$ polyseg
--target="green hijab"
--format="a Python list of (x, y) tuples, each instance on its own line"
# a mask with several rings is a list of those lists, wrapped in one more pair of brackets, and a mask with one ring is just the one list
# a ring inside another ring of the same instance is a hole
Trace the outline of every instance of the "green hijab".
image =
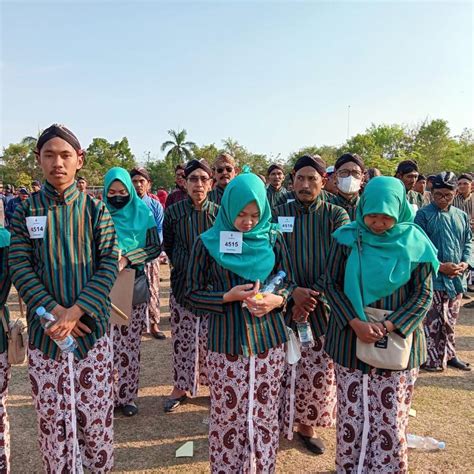
[(10, 232), (7, 230), (2, 226), (0, 226), (0, 248), (7, 247), (10, 245)]
[[(271, 212), (264, 184), (260, 178), (254, 174), (248, 172), (244, 172), (233, 179), (226, 187), (222, 199), (220, 208), (213, 227), (201, 235), (202, 242), (216, 262), (220, 265), (247, 280), (264, 282), (273, 270), (275, 263), (275, 257), (270, 237), (271, 232), (275, 232), (271, 223)], [(243, 233), (242, 254), (229, 254), (220, 252), (220, 231), (237, 231), (233, 223), (240, 212), (254, 200), (260, 212), (260, 218), (258, 224), (250, 231)]]
[[(114, 167), (107, 172), (104, 178), (104, 186), (103, 199), (112, 217), (117, 235), (119, 247), (124, 254), (136, 249), (145, 247), (147, 230), (156, 226), (151, 212), (144, 202), (138, 196), (134, 188), (129, 174), (125, 169), (118, 167)], [(119, 209), (112, 206), (107, 198), (108, 191), (112, 183), (118, 179), (125, 187), (130, 195), (130, 200), (123, 208)]]
[[(333, 236), (338, 242), (351, 248), (352, 250), (346, 264), (344, 290), (361, 320), (367, 321), (363, 308), (380, 299), (390, 295), (409, 281), (412, 272), (419, 262), (431, 262), (435, 274), (439, 267), (436, 249), (422, 229), (413, 222), (414, 212), (407, 200), (403, 183), (395, 178), (382, 176), (371, 179), (363, 192), (356, 214), (356, 220), (334, 232)], [(371, 232), (364, 222), (364, 216), (371, 214), (384, 214), (394, 218), (396, 222), (393, 228), (379, 235)], [(359, 259), (358, 242), (358, 234), (361, 242), (361, 259)]]

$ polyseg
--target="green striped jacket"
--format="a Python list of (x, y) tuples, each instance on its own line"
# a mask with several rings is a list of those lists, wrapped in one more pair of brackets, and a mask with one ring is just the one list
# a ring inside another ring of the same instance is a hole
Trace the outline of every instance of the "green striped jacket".
[[(291, 202), (277, 207), (273, 213), (274, 222), (278, 224), (278, 217), (295, 216), (293, 232), (282, 232), (287, 246), (295, 277), (295, 282), (299, 287), (308, 288), (318, 291), (324, 290), (318, 285), (318, 281), (324, 274), (328, 263), (327, 259), (332, 239), (331, 234), (338, 228), (350, 222), (347, 212), (340, 207), (330, 204), (319, 197), (309, 206), (305, 206), (297, 199)], [(308, 318), (315, 336), (319, 337), (325, 334), (329, 315), (329, 306), (325, 297), (322, 293), (315, 310), (311, 313)], [(288, 325), (293, 324), (290, 304), (285, 318)]]
[[(260, 354), (287, 341), (287, 335), (282, 308), (276, 309), (261, 317), (254, 317), (242, 306), (240, 301), (229, 303), (223, 303), (223, 295), (236, 285), (253, 283), (220, 266), (210, 255), (202, 242), (201, 238), (197, 238), (192, 251), (187, 277), (187, 287), (186, 296), (196, 313), (209, 313), (209, 325), (208, 350), (236, 356), (242, 355), (247, 357), (251, 355)], [(286, 273), (287, 277), (282, 288), (278, 292), (286, 301), (295, 287), (291, 264), (284, 240), (279, 232), (276, 232), (276, 241), (274, 246), (275, 264), (272, 274), (282, 270)]]
[(186, 304), (184, 296), (186, 281), (186, 276), (191, 254), (192, 247), (197, 237), (202, 233), (209, 229), (214, 224), (219, 208), (217, 204), (208, 200), (204, 202), (200, 210), (195, 210), (192, 201), (189, 197), (167, 208), (166, 207), (163, 225), (163, 247), (172, 265), (171, 272), (171, 286), (173, 295), (176, 301), (182, 306)]
[[(44, 306), (49, 312), (58, 304), (68, 308), (76, 304), (85, 312), (97, 322), (95, 331), (82, 337), (76, 338), (80, 358), (85, 357), (96, 341), (106, 333), (110, 308), (109, 294), (117, 275), (118, 267), (118, 251), (116, 234), (111, 217), (104, 203), (78, 191), (74, 182), (61, 196), (47, 181), (43, 189), (18, 206), (11, 222), (12, 239), (10, 248), (9, 263), (12, 280), (20, 295), (27, 305), (27, 314), (29, 342), (51, 358), (59, 359), (60, 351), (57, 345), (45, 334), (35, 313), (38, 306)], [(43, 238), (30, 239), (25, 219), (30, 216), (48, 216)]]
[[(356, 334), (348, 323), (357, 316), (350, 301), (343, 291), (346, 262), (351, 250), (349, 247), (341, 245), (333, 241), (328, 258), (328, 266), (325, 278), (326, 295), (332, 310), (326, 335), (325, 349), (335, 362), (345, 367), (358, 369), (368, 374), (371, 367), (356, 358)], [(432, 268), (430, 264), (422, 263), (413, 270), (409, 282), (398, 289), (392, 294), (377, 301), (369, 306), (376, 308), (394, 311), (388, 318), (395, 326), (398, 334), (405, 337), (413, 333), (413, 341), (408, 369), (419, 367), (426, 359), (426, 343), (422, 322), (431, 305), (433, 295), (432, 288)]]

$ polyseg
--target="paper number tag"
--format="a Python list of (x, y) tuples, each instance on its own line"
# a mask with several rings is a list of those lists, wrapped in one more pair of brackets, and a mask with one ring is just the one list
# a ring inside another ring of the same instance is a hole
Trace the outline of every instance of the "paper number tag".
[(47, 216), (30, 216), (26, 218), (26, 224), (28, 229), (29, 235), (31, 239), (38, 239), (43, 238), (46, 226)]
[(242, 243), (243, 241), (242, 232), (221, 231), (220, 234), (220, 253), (242, 254)]
[(294, 223), (295, 217), (293, 216), (286, 216), (284, 217), (278, 217), (278, 222), (280, 227), (280, 231), (283, 232), (289, 233), (293, 232)]

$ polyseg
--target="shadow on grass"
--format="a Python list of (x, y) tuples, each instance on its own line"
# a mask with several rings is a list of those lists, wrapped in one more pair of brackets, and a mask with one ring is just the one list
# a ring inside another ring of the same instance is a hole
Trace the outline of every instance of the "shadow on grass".
[(443, 372), (438, 375), (435, 373), (420, 372), (421, 376), (416, 380), (416, 387), (439, 387), (448, 390), (456, 389), (461, 390), (467, 390), (471, 391), (474, 390), (474, 378), (471, 372), (464, 372), (463, 375), (448, 375)]
[(474, 351), (474, 336), (456, 336), (456, 350), (459, 351)]

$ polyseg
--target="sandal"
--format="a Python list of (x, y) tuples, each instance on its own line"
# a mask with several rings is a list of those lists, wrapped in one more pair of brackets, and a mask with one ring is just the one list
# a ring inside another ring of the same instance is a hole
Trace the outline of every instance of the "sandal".
[(300, 433), (298, 433), (299, 436), (308, 450), (317, 455), (322, 455), (325, 451), (325, 446), (323, 441), (319, 438), (315, 438), (310, 436), (306, 436)]
[(135, 416), (138, 412), (138, 409), (135, 403), (131, 403), (121, 407), (122, 413), (124, 416), (129, 417)]
[(169, 398), (165, 401), (164, 406), (164, 411), (167, 413), (172, 412), (183, 403), (187, 400), (187, 395), (183, 395), (182, 397), (176, 399), (174, 398)]

